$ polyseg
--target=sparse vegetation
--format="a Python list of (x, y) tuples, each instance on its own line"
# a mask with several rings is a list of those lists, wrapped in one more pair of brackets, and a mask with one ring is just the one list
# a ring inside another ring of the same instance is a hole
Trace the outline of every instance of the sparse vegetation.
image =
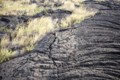
[(95, 12), (91, 11), (89, 11), (85, 8), (84, 7), (80, 7), (75, 9), (74, 9), (73, 13), (69, 16), (61, 20), (60, 25), (62, 27), (70, 27), (75, 24), (79, 23), (90, 16), (91, 16), (95, 15), (96, 11)]
[(45, 8), (41, 7), (39, 7), (35, 4), (34, 3), (30, 4), (30, 0), (18, 0), (14, 1), (10, 0), (4, 0), (6, 1), (1, 1), (2, 3), (2, 8), (0, 10), (1, 10), (0, 15), (5, 15), (3, 14), (8, 15), (29, 15), (30, 16), (35, 15), (35, 14), (44, 10), (47, 10)]
[(12, 39), (11, 41), (8, 35), (7, 37), (7, 35), (2, 38), (0, 45), (0, 62), (2, 62), (4, 60), (8, 59), (8, 55), (9, 57), (15, 53), (15, 50), (11, 50), (12, 47), (16, 47), (16, 46), (20, 48), (21, 47), (23, 47), (19, 50), (22, 52), (28, 51), (33, 49), (35, 45), (35, 43), (39, 40), (48, 32), (49, 32), (54, 29), (54, 24), (53, 26), (52, 19), (49, 17), (44, 17), (40, 18), (29, 21), (27, 26), (19, 26), (18, 24), (18, 26), (14, 32), (10, 33), (12, 37)]
[[(8, 58), (12, 56), (17, 52), (16, 47), (18, 48), (20, 53), (24, 53), (22, 52), (33, 50), (37, 42), (47, 33), (51, 31), (53, 31), (57, 24), (59, 27), (64, 28), (71, 27), (73, 25), (79, 23), (85, 19), (90, 16), (93, 16), (96, 12), (89, 11), (83, 6), (81, 6), (81, 2), (85, 0), (62, 0), (62, 3), (65, 3), (61, 6), (56, 8), (52, 6), (51, 8), (58, 9), (62, 9), (71, 11), (72, 13), (71, 15), (66, 17), (61, 20), (59, 24), (57, 23), (55, 23), (56, 25), (54, 25), (52, 20), (51, 17), (46, 17), (38, 18), (31, 20), (28, 23), (27, 21), (27, 25), (22, 25), (22, 26), (18, 24), (16, 29), (14, 31), (5, 27), (0, 27), (0, 31), (3, 31), (9, 33), (9, 35), (6, 34), (1, 40), (0, 43), (0, 62), (10, 59)], [(8, 0), (1, 2), (3, 0), (0, 0), (1, 4), (2, 2), (2, 6), (1, 10), (0, 15), (35, 15), (35, 14), (40, 12), (44, 10), (47, 10), (47, 8), (43, 7), (39, 7), (35, 4), (29, 4), (30, 2), (30, 0), (15, 0), (17, 1)], [(75, 6), (76, 4), (80, 6), (76, 8)], [(47, 1), (44, 3), (47, 4)], [(53, 5), (52, 3), (51, 5)]]
[[(85, 19), (91, 16), (96, 15), (94, 14), (98, 11), (94, 11), (94, 12), (91, 10), (85, 9), (87, 8), (83, 6), (85, 5), (81, 4), (83, 0), (76, 0), (74, 1), (70, 0), (72, 1), (68, 0), (69, 1), (66, 1), (64, 5), (59, 8), (62, 9), (72, 11), (72, 13), (69, 17), (68, 15), (67, 17), (62, 19), (60, 23), (60, 27), (66, 28), (64, 27), (70, 27), (75, 24), (79, 23)], [(80, 6), (76, 8), (75, 5), (77, 2), (79, 5)]]

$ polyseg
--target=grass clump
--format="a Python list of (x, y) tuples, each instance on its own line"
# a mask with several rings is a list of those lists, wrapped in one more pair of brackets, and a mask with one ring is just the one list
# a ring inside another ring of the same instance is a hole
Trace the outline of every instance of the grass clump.
[(28, 22), (28, 26), (26, 28), (25, 26), (21, 27), (21, 26), (17, 28), (15, 33), (13, 33), (17, 36), (13, 39), (13, 44), (21, 45), (21, 46), (30, 44), (34, 44), (39, 38), (41, 36), (42, 36), (47, 32), (51, 31), (53, 28), (52, 19), (49, 17), (41, 17), (43, 18), (38, 19), (40, 18), (36, 19), (32, 20), (33, 21)]
[(8, 48), (9, 43), (10, 39), (9, 41), (9, 36), (5, 35), (5, 37), (4, 35), (0, 42), (0, 63), (4, 61), (9, 60), (9, 57), (14, 54), (14, 51), (13, 51)]
[(4, 62), (5, 61), (9, 60), (9, 57), (15, 54), (14, 53), (14, 52), (6, 48), (0, 48), (0, 63)]
[(68, 17), (62, 19), (60, 23), (60, 26), (64, 28), (69, 27), (70, 27), (75, 24), (79, 23), (84, 20), (91, 16), (94, 16), (96, 13), (96, 11), (92, 12), (94, 11), (90, 11), (85, 8), (86, 7), (80, 6), (79, 8), (75, 8), (70, 16), (66, 16)]
[(51, 18), (49, 17), (44, 17), (40, 18), (29, 21), (27, 26), (19, 26), (19, 24), (15, 31), (11, 33), (12, 40), (11, 38), (11, 41), (9, 36), (5, 36), (1, 39), (0, 46), (0, 62), (2, 62), (9, 59), (9, 57), (13, 56), (14, 55), (16, 51), (11, 49), (11, 45), (13, 47), (17, 46), (18, 47), (23, 47), (20, 49), (21, 53), (32, 50), (33, 49), (34, 49), (36, 43), (47, 33), (53, 30), (54, 28), (54, 26)]

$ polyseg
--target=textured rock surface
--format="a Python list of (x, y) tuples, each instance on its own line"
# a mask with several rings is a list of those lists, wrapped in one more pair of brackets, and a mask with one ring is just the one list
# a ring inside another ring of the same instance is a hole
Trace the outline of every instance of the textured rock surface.
[[(120, 7), (119, 3), (111, 2), (98, 3), (93, 1), (94, 2), (86, 2), (86, 3), (89, 7), (92, 6), (96, 6), (96, 10), (97, 9), (101, 10), (96, 15), (86, 20), (79, 24), (75, 25), (76, 26), (70, 29), (62, 30), (49, 34), (45, 36), (42, 41), (39, 42), (38, 46), (36, 46), (36, 49), (28, 54), (12, 59), (10, 61), (0, 64), (0, 80), (120, 80), (120, 28), (120, 12), (119, 7)], [(111, 4), (106, 4), (109, 3)], [(115, 8), (110, 8), (113, 7)]]

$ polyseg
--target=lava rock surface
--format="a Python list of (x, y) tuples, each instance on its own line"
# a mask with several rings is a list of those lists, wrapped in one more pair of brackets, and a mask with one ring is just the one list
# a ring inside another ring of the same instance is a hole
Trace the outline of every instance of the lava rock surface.
[(85, 4), (90, 8), (94, 8), (99, 10), (99, 11), (96, 15), (85, 20), (79, 24), (74, 25), (72, 28), (57, 31), (49, 34), (44, 37), (38, 44), (35, 49), (27, 54), (20, 56), (17, 57), (1, 64), (0, 65), (0, 80), (120, 80), (120, 28), (120, 6), (118, 2), (114, 1), (109, 1), (104, 2), (86, 1)]

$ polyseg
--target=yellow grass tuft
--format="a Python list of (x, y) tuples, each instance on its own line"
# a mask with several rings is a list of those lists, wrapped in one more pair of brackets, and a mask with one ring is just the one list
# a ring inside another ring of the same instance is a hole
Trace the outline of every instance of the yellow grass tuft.
[(15, 54), (14, 51), (12, 51), (6, 48), (0, 48), (0, 63), (2, 63), (4, 61), (9, 60), (9, 57)]
[(94, 16), (95, 15), (97, 11), (93, 11), (95, 12), (87, 10), (85, 7), (81, 6), (82, 7), (76, 8), (74, 9), (72, 14), (71, 15), (66, 17), (67, 18), (62, 19), (60, 23), (60, 26), (64, 28), (69, 27), (70, 27), (75, 24), (79, 23), (85, 19), (91, 16)]

